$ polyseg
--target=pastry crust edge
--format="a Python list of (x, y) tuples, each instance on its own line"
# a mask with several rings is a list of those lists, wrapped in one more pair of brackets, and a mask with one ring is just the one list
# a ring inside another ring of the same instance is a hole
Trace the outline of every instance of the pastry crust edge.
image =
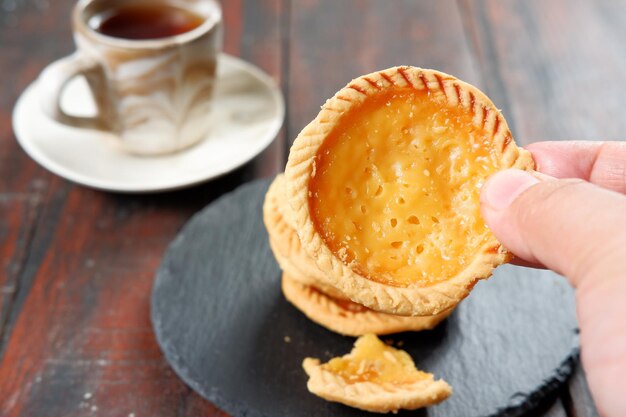
[(357, 337), (369, 333), (384, 335), (408, 331), (419, 331), (432, 329), (449, 316), (454, 309), (447, 310), (435, 316), (419, 316), (413, 317), (392, 315), (371, 310), (355, 312), (341, 308), (330, 296), (320, 291), (312, 291), (304, 284), (289, 277), (288, 273), (283, 273), (281, 286), (285, 298), (312, 321), (334, 332), (347, 336)]
[(305, 285), (310, 285), (331, 296), (336, 298), (348, 300), (346, 296), (330, 284), (325, 275), (303, 249), (297, 233), (286, 219), (285, 212), (289, 208), (284, 196), (284, 176), (279, 173), (272, 182), (266, 193), (263, 205), (263, 220), (269, 236), (269, 244), (274, 256), (282, 271), (286, 273), (295, 280)]

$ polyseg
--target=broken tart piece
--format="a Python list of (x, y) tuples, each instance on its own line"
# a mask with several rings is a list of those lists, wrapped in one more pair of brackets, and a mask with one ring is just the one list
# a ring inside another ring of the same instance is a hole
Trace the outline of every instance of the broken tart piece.
[(382, 335), (407, 331), (417, 331), (428, 330), (433, 328), (452, 313), (453, 309), (448, 310), (434, 316), (420, 316), (414, 317), (393, 315), (375, 311), (346, 299), (334, 297), (313, 286), (304, 284), (292, 278), (284, 271), (282, 278), (282, 290), (285, 298), (299, 310), (305, 314), (308, 318), (331, 331), (348, 336), (361, 336), (368, 333)]
[(534, 169), (534, 164), (529, 152), (516, 146), (503, 116), (488, 98), (476, 88), (449, 75), (437, 71), (410, 67), (395, 67), (355, 79), (325, 103), (317, 117), (300, 133), (291, 149), (286, 170), (286, 194), (292, 209), (292, 217), (303, 248), (314, 259), (333, 285), (354, 301), (381, 312), (405, 315), (434, 315), (451, 308), (467, 296), (477, 281), (490, 276), (494, 267), (508, 261), (510, 256), (495, 238), (481, 217), (479, 197), (481, 187), (489, 176), (505, 168)]
[(318, 359), (306, 358), (303, 363), (303, 367), (309, 378), (307, 386), (310, 392), (327, 400), (337, 402), (367, 411), (383, 413), (396, 412), (401, 409), (411, 410), (436, 404), (448, 398), (452, 392), (451, 387), (443, 380), (435, 380), (432, 374), (417, 370), (412, 359), (406, 352), (386, 345), (373, 334), (367, 334), (357, 340), (352, 351), (344, 356), (331, 359), (328, 363), (322, 364)]

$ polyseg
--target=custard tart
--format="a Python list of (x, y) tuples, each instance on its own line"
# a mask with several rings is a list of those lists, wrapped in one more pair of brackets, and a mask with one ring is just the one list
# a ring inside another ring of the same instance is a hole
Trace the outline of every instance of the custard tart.
[(352, 351), (343, 357), (334, 358), (322, 365), (318, 359), (306, 358), (302, 365), (309, 378), (307, 387), (310, 392), (324, 399), (337, 402), (367, 411), (383, 413), (396, 412), (401, 409), (412, 410), (437, 404), (449, 397), (453, 390), (444, 380), (435, 380), (432, 374), (417, 370), (412, 359), (406, 352), (386, 345), (373, 334), (367, 334), (357, 340)]
[(509, 260), (510, 255), (495, 238), (481, 217), (479, 198), (481, 187), (490, 175), (507, 168), (533, 170), (534, 164), (529, 152), (517, 147), (504, 118), (488, 97), (476, 88), (447, 74), (432, 70), (402, 66), (366, 75), (354, 80), (325, 103), (317, 117), (298, 135), (291, 149), (286, 170), (286, 196), (290, 205), (293, 222), (303, 248), (325, 274), (331, 284), (354, 301), (375, 310), (400, 315), (434, 315), (449, 309), (466, 297), (478, 280), (489, 277), (495, 267)]
[(313, 286), (303, 284), (291, 278), (287, 273), (283, 273), (282, 280), (282, 290), (286, 299), (311, 320), (333, 332), (348, 336), (361, 336), (369, 333), (379, 335), (383, 335), (408, 331), (419, 331), (432, 329), (443, 320), (450, 315), (453, 309), (448, 310), (434, 316), (420, 316), (414, 317), (393, 315), (375, 311), (346, 299), (334, 297)]

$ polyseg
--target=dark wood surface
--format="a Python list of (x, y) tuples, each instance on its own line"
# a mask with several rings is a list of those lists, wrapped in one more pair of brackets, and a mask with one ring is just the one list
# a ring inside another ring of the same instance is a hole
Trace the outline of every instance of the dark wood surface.
[[(618, 0), (484, 0), (223, 0), (226, 28), (225, 51), (255, 63), (276, 78), (283, 88), (288, 108), (285, 127), (273, 145), (251, 163), (224, 178), (188, 190), (143, 196), (104, 193), (76, 186), (43, 170), (28, 158), (17, 145), (11, 127), (11, 110), (19, 94), (48, 63), (73, 51), (68, 15), (75, 0), (6, 0), (0, 3), (0, 252), (0, 416), (220, 416), (224, 414), (190, 390), (172, 372), (158, 348), (149, 321), (149, 296), (154, 274), (167, 245), (192, 214), (223, 193), (252, 178), (272, 175), (281, 170), (289, 143), (318, 110), (324, 100), (355, 76), (394, 65), (408, 64), (445, 70), (482, 88), (503, 111), (519, 144), (548, 139), (621, 139), (626, 128), (626, 87), (622, 79), (626, 71), (626, 3)], [(531, 415), (584, 417), (597, 415), (581, 372), (557, 396)]]

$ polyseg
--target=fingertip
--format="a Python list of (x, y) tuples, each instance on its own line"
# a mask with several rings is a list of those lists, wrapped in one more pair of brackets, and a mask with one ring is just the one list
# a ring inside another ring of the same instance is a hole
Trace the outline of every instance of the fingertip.
[(486, 223), (499, 241), (508, 249), (528, 262), (536, 263), (536, 261), (523, 242), (522, 235), (515, 210), (511, 208), (515, 201), (526, 191), (542, 181), (529, 172), (515, 169), (509, 169), (497, 173), (490, 177), (483, 187), (481, 194), (481, 213)]
[(559, 143), (555, 144), (554, 142), (537, 142), (526, 146), (524, 148), (530, 152), (535, 163), (535, 169), (546, 174), (554, 176), (555, 174), (557, 177), (562, 170), (560, 162), (565, 159), (564, 156), (563, 147)]
[(511, 205), (516, 198), (529, 188), (541, 182), (529, 172), (515, 169), (508, 169), (497, 173), (490, 177), (483, 187), (480, 195), (481, 206), (489, 211), (493, 211), (497, 212), (505, 210)]
[(523, 147), (530, 152), (535, 162), (536, 170), (557, 178), (577, 178), (588, 179), (590, 171), (603, 142), (583, 141), (547, 141), (543, 142), (536, 142)]

